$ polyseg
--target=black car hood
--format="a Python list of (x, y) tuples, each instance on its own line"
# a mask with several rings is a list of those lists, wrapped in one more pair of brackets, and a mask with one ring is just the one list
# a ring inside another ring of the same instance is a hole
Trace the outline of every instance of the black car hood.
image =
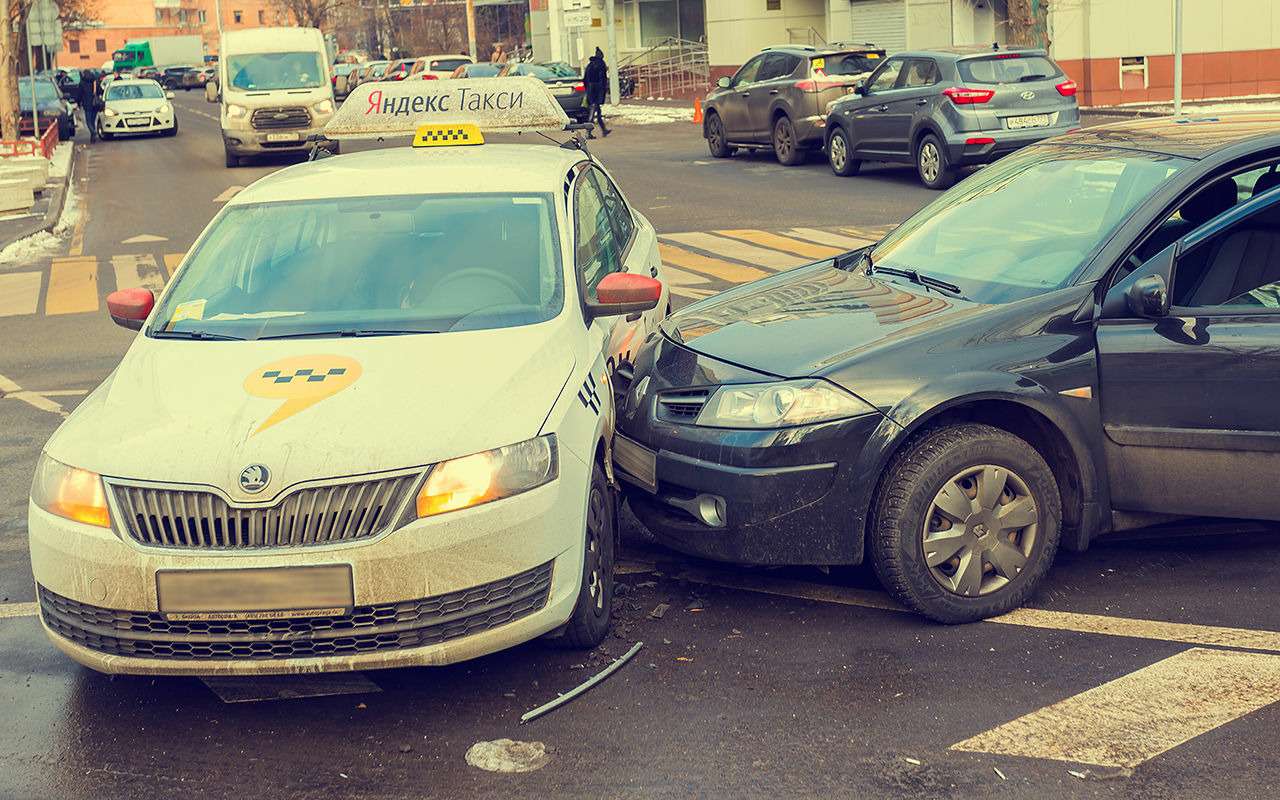
[(991, 307), (917, 287), (866, 276), (862, 270), (846, 271), (835, 268), (827, 261), (743, 286), (681, 310), (662, 326), (665, 334), (685, 346), (710, 357), (782, 377), (799, 377), (819, 374), (863, 352), (967, 318)]

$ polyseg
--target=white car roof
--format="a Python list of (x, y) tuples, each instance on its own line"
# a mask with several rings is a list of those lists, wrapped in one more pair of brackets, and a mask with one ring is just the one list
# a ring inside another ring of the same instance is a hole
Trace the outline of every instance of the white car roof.
[(155, 85), (159, 88), (160, 84), (156, 81), (148, 78), (131, 78), (123, 78), (113, 79), (111, 83), (118, 85)]
[(414, 148), (406, 146), (352, 153), (297, 165), (271, 174), (238, 193), (228, 205), (295, 200), (418, 194), (473, 194), (493, 192), (532, 193), (559, 192), (571, 167), (587, 157), (581, 152), (548, 145), (526, 144), (485, 144), (476, 146)]

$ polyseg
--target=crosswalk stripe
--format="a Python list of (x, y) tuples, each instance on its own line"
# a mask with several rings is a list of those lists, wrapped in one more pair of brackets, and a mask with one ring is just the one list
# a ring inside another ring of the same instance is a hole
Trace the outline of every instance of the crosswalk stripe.
[(715, 232), (721, 235), (743, 240), (769, 248), (815, 259), (829, 258), (840, 253), (845, 250), (820, 245), (783, 235), (757, 230), (721, 230)]
[(67, 257), (53, 259), (50, 271), (49, 285), (46, 291), (46, 314), (53, 315), (90, 312), (97, 311), (99, 307), (98, 270), (97, 258), (92, 257)]
[(787, 233), (791, 236), (822, 244), (840, 248), (845, 251), (858, 249), (872, 243), (875, 240), (843, 235), (811, 228), (792, 228)]
[(759, 269), (706, 256), (664, 243), (658, 243), (663, 263), (698, 272), (733, 283), (745, 282), (768, 276), (770, 273)]
[(163, 255), (163, 262), (167, 275), (171, 277), (185, 255), (185, 253), (167, 253)]
[(775, 270), (789, 268), (806, 263), (806, 259), (782, 252), (753, 245), (734, 239), (702, 232), (664, 234), (661, 239), (701, 250), (719, 257), (725, 257), (757, 267)]
[(142, 254), (140, 255), (117, 255), (112, 257), (112, 265), (115, 272), (117, 289), (139, 287), (151, 289), (155, 293), (164, 288), (165, 277), (152, 254)]
[(679, 269), (670, 265), (664, 264), (663, 269), (663, 274), (667, 281), (672, 286), (689, 286), (709, 283), (710, 278), (700, 274)]
[(17, 273), (0, 274), (0, 316), (8, 316), (34, 314), (38, 306), (42, 277), (41, 272), (21, 272)]
[(1030, 757), (1131, 769), (1158, 755), (1243, 716), (1280, 701), (1280, 655), (1193, 648), (953, 745), (952, 750)]

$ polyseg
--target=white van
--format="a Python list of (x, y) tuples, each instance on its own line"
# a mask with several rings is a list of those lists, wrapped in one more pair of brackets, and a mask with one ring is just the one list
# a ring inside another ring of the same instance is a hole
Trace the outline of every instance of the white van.
[(323, 36), (317, 28), (259, 28), (224, 33), (221, 40), (217, 86), (207, 90), (206, 96), (212, 102), (221, 102), (221, 125), (227, 167), (236, 167), (244, 157), (274, 152), (306, 152), (308, 136), (320, 133), (335, 110), (331, 69)]

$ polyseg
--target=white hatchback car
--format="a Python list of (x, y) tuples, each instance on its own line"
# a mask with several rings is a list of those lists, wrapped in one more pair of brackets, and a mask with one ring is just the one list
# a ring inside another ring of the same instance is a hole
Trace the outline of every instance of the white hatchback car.
[(104, 107), (97, 116), (98, 135), (107, 141), (117, 136), (150, 133), (159, 133), (166, 136), (175, 136), (178, 131), (178, 122), (172, 100), (175, 93), (165, 90), (156, 80), (146, 79), (123, 78), (111, 81), (103, 90)]
[(416, 149), (384, 149), (326, 158), (280, 170), (240, 192), (208, 225), (157, 300), (147, 288), (116, 291), (107, 300), (116, 322), (141, 331), (112, 375), (75, 410), (48, 442), (35, 475), (29, 512), (30, 547), (42, 622), (54, 644), (81, 664), (106, 673), (257, 674), (443, 664), (489, 653), (548, 633), (573, 646), (595, 646), (609, 631), (616, 526), (611, 454), (614, 414), (611, 373), (660, 322), (669, 306), (654, 228), (630, 206), (602, 166), (582, 149), (518, 144), (472, 146), (479, 133), (451, 127), (419, 130)]

